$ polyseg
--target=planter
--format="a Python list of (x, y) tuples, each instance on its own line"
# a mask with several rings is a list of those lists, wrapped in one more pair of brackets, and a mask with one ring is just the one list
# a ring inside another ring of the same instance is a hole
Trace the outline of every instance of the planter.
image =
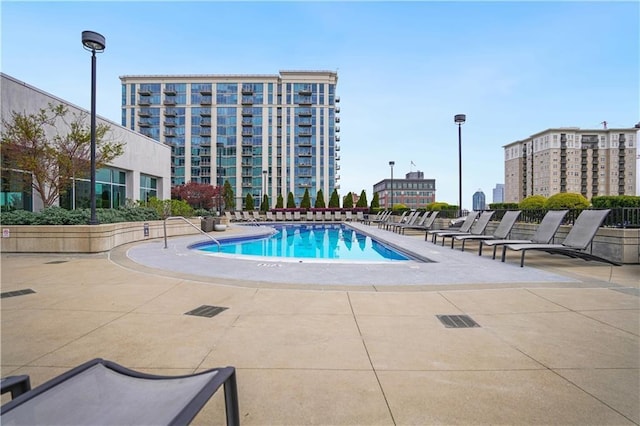
[(225, 231), (227, 226), (228, 225), (222, 224), (215, 224), (213, 230), (218, 232)]

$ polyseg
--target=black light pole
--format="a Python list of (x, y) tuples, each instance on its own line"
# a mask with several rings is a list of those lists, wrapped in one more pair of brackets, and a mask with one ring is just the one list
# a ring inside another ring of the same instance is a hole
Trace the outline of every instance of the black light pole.
[[(262, 172), (263, 176), (263, 190), (261, 204), (264, 199), (264, 197), (267, 193), (267, 170), (263, 170)], [(269, 207), (267, 204), (266, 208), (269, 209)]]
[(91, 166), (90, 189), (90, 206), (91, 214), (89, 224), (94, 225), (99, 224), (96, 215), (96, 194), (95, 190), (96, 182), (96, 52), (103, 52), (106, 46), (104, 37), (98, 33), (90, 31), (82, 31), (82, 43), (85, 49), (92, 52), (91, 71), (91, 119), (90, 123), (91, 131), (91, 149), (90, 154)]
[(222, 193), (223, 189), (222, 174), (222, 164), (221, 162), (222, 158), (222, 154), (224, 146), (221, 142), (216, 144), (217, 150), (217, 160), (218, 166), (216, 176), (217, 174), (218, 196), (218, 205), (219, 217), (223, 216), (222, 215)]
[(391, 180), (390, 184), (391, 188), (391, 198), (390, 196), (391, 204), (391, 210), (393, 210), (393, 171), (393, 167), (395, 163), (394, 161), (389, 161), (389, 165), (391, 170)]
[(458, 140), (459, 162), (459, 216), (462, 216), (462, 156), (461, 133), (461, 126), (465, 123), (466, 119), (466, 115), (462, 114), (458, 114), (454, 116), (454, 121), (458, 126)]

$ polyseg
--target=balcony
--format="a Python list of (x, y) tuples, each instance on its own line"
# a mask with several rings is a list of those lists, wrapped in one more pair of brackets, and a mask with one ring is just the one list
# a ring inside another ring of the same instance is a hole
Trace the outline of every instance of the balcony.
[(137, 111), (139, 112), (138, 113), (139, 117), (150, 117), (151, 115), (151, 111), (148, 109), (141, 109)]
[(211, 127), (211, 119), (209, 118), (201, 118), (200, 122), (200, 126), (205, 127)]
[(247, 127), (243, 128), (241, 134), (243, 136), (247, 136), (249, 137), (253, 136), (253, 129), (251, 128), (245, 128)]
[(298, 154), (299, 157), (312, 157), (312, 153), (311, 150), (300, 150)]
[(242, 85), (241, 93), (244, 95), (253, 95), (254, 91), (253, 85), (252, 85), (244, 84), (246, 85)]
[(340, 108), (341, 107), (337, 106), (335, 108), (335, 113), (340, 113)]
[(254, 102), (253, 96), (242, 96), (241, 103), (243, 105), (252, 105)]
[(298, 123), (299, 126), (304, 127), (308, 127), (312, 126), (312, 121), (310, 120), (299, 120)]
[[(253, 142), (251, 138), (246, 138), (242, 140), (241, 145), (244, 147), (253, 147)], [(244, 152), (243, 153), (244, 155)]]
[(310, 85), (306, 85), (302, 87), (301, 87), (298, 92), (299, 95), (311, 95), (312, 93), (312, 86)]
[(312, 147), (312, 143), (311, 140), (310, 140), (304, 139), (306, 140), (301, 140), (298, 144), (299, 147)]
[(301, 105), (312, 105), (312, 97), (310, 96), (300, 96), (298, 100), (298, 104)]
[(176, 134), (175, 129), (171, 128), (165, 128), (164, 132), (164, 136), (167, 137), (176, 137)]
[(204, 96), (208, 96), (212, 95), (212, 89), (209, 87), (203, 87), (205, 88), (200, 88), (199, 93)]
[(212, 103), (212, 97), (210, 96), (202, 96), (200, 100), (200, 105), (211, 105)]
[(147, 128), (143, 128), (145, 129), (141, 129), (140, 132), (141, 134), (147, 137), (153, 137), (152, 134), (151, 130)]
[(308, 168), (312, 167), (312, 163), (310, 162), (300, 162), (298, 165), (298, 167), (310, 167)]
[(336, 175), (335, 178), (335, 180), (340, 180), (340, 175)]
[(310, 108), (300, 108), (302, 109), (298, 109), (298, 116), (303, 117), (308, 117), (312, 116), (312, 109)]
[(242, 187), (244, 187), (251, 188), (252, 186), (252, 182), (248, 180), (243, 180), (242, 183)]
[(152, 95), (152, 91), (150, 89), (146, 88), (140, 88), (137, 93), (141, 96), (150, 96)]
[(340, 127), (338, 126), (335, 127), (335, 132), (340, 132)]
[(340, 117), (336, 116), (335, 118), (335, 122), (338, 123), (340, 123)]
[[(201, 133), (200, 137), (201, 136), (200, 146), (202, 147), (207, 146), (211, 146), (211, 138), (208, 136), (203, 136)], [(205, 150), (207, 151), (207, 155), (210, 155), (210, 150)]]
[(339, 135), (335, 135), (335, 141), (338, 142), (340, 141), (340, 137)]
[(200, 131), (200, 136), (204, 136), (209, 137), (211, 136), (211, 129), (207, 127), (202, 127)]
[(341, 97), (337, 96), (335, 98), (335, 103), (339, 103), (340, 102), (340, 98)]
[(177, 110), (174, 108), (166, 108), (164, 111), (164, 116), (167, 117), (173, 117), (177, 116)]
[(333, 158), (335, 158), (335, 161), (340, 161), (341, 157), (338, 155), (337, 155)]
[(253, 122), (252, 119), (243, 118), (241, 122), (242, 126), (253, 126)]
[(243, 115), (241, 116), (253, 116), (253, 109), (251, 108), (242, 108), (241, 114)]
[(618, 171), (620, 172), (624, 172), (625, 171), (625, 167), (626, 166), (622, 165), (618, 167)]
[(305, 188), (311, 188), (312, 185), (310, 183), (306, 183), (300, 182), (299, 184), (298, 182), (298, 187)]
[(167, 95), (175, 96), (177, 93), (174, 86), (172, 85), (167, 85), (164, 90), (164, 94)]
[(299, 131), (298, 136), (303, 137), (311, 137), (313, 133), (311, 130), (300, 130), (300, 133)]
[(176, 98), (173, 96), (166, 96), (163, 103), (165, 104), (163, 105), (176, 105)]
[(211, 115), (211, 109), (209, 108), (202, 108), (200, 111), (200, 116), (203, 117), (210, 117)]
[(340, 151), (340, 145), (336, 145), (335, 147), (335, 151), (338, 152)]
[(164, 126), (167, 127), (175, 127), (176, 125), (176, 120), (174, 119), (166, 119), (164, 122)]
[(241, 154), (241, 155), (245, 157), (249, 157), (253, 156), (253, 152), (252, 148), (243, 148)]
[(147, 96), (140, 96), (138, 99), (138, 105), (148, 106), (151, 105), (151, 98)]
[(139, 120), (138, 123), (139, 127), (150, 127), (152, 124), (150, 120)]
[(338, 164), (335, 165), (335, 170), (340, 170), (340, 165)]

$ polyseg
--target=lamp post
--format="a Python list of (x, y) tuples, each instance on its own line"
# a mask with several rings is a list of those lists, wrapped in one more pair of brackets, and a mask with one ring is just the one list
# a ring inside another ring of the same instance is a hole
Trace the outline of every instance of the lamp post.
[(459, 178), (459, 216), (462, 216), (462, 156), (461, 133), (461, 126), (465, 123), (466, 119), (466, 114), (458, 114), (454, 116), (454, 121), (458, 126), (458, 140)]
[[(262, 180), (263, 186), (263, 190), (261, 200), (261, 204), (264, 199), (264, 195), (268, 194), (267, 193), (267, 170), (263, 170), (262, 172), (263, 176), (263, 182)], [(269, 207), (267, 204), (266, 208), (268, 209)]]
[(393, 169), (395, 162), (393, 161), (389, 161), (389, 164), (391, 172), (391, 183), (390, 181), (391, 191), (390, 197), (391, 205), (391, 210), (393, 210), (393, 187)]
[(96, 216), (96, 193), (95, 189), (96, 183), (96, 53), (102, 53), (106, 46), (104, 37), (98, 33), (91, 31), (82, 31), (82, 43), (85, 49), (92, 52), (91, 69), (91, 110), (90, 117), (91, 145), (90, 157), (91, 165), (90, 190), (90, 206), (91, 214), (89, 224), (94, 225), (98, 224)]
[(223, 190), (222, 173), (222, 154), (224, 146), (223, 143), (216, 143), (217, 153), (217, 172), (216, 174), (218, 190), (218, 209), (219, 217), (223, 216), (222, 215), (222, 194)]

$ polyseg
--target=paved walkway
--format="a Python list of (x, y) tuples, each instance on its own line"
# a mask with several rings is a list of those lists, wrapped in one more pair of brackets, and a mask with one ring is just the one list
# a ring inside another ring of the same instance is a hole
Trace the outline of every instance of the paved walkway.
[[(401, 286), (346, 281), (346, 285), (296, 282), (302, 276), (283, 267), (255, 267), (263, 279), (246, 280), (203, 272), (199, 267), (185, 272), (171, 272), (172, 265), (155, 266), (135, 262), (126, 254), (140, 250), (141, 245), (119, 248), (106, 255), (84, 256), (2, 254), (2, 292), (31, 288), (35, 293), (1, 299), (1, 374), (29, 374), (35, 386), (93, 357), (103, 357), (140, 371), (163, 374), (183, 374), (223, 365), (234, 365), (238, 370), (241, 422), (246, 425), (501, 424), (640, 424), (640, 264), (617, 267), (542, 254), (527, 255), (527, 268), (517, 268), (517, 253), (505, 266), (487, 256), (478, 257), (473, 247), (465, 254), (428, 243), (419, 236), (406, 236), (402, 244), (418, 244), (444, 258), (451, 256), (449, 267), (435, 274), (421, 272), (424, 282), (397, 281)], [(224, 424), (222, 393), (218, 394), (196, 419), (195, 424)], [(481, 327), (464, 329), (445, 328), (435, 315), (464, 314), (471, 316)], [(204, 304), (229, 308), (211, 319), (183, 314)], [(173, 263), (181, 256), (182, 241), (173, 238)], [(326, 275), (338, 280), (325, 263)], [(216, 259), (216, 268), (230, 260)]]

